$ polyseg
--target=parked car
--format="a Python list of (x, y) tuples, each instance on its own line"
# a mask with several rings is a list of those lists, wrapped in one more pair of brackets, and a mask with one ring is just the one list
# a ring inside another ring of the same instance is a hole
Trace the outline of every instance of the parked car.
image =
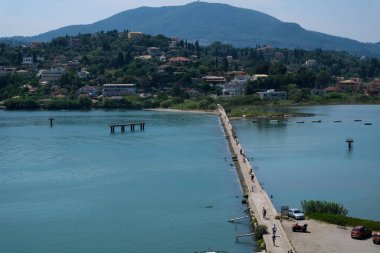
[(351, 237), (354, 239), (364, 239), (370, 237), (371, 237), (372, 233), (373, 232), (366, 227), (364, 226), (357, 226), (353, 228), (351, 232)]
[(302, 213), (299, 209), (293, 208), (292, 208), (288, 210), (288, 216), (293, 218), (297, 220), (303, 220), (305, 218), (304, 213)]
[(380, 244), (380, 232), (374, 232), (373, 237), (373, 243), (376, 244)]

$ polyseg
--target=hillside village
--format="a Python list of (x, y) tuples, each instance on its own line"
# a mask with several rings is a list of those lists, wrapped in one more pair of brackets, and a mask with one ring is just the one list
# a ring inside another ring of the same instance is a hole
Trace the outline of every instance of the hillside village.
[(317, 49), (313, 51), (281, 49), (273, 48), (269, 45), (257, 45), (251, 48), (237, 48), (217, 42), (207, 46), (201, 46), (198, 41), (189, 42), (176, 38), (169, 38), (161, 35), (151, 36), (140, 32), (118, 31), (91, 33), (73, 37), (69, 36), (56, 38), (49, 43), (32, 43), (27, 45), (14, 47), (0, 43), (0, 95), (1, 105), (9, 109), (16, 108), (38, 108), (59, 109), (96, 107), (109, 108), (126, 108), (171, 107), (181, 104), (196, 109), (213, 109), (217, 102), (235, 99), (235, 103), (242, 99), (247, 103), (264, 103), (276, 100), (288, 100), (292, 103), (299, 103), (311, 101), (318, 103), (328, 103), (329, 99), (345, 102), (348, 97), (353, 101), (364, 103), (378, 103), (380, 92), (380, 61), (376, 58), (356, 57), (343, 52), (324, 51)]

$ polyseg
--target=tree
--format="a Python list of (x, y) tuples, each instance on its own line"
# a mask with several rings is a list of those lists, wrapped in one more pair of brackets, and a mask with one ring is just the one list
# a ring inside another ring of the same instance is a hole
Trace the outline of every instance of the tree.
[(327, 72), (323, 70), (319, 72), (316, 77), (316, 88), (323, 88), (327, 87), (332, 80), (332, 79), (331, 75)]
[(227, 72), (229, 68), (229, 64), (227, 59), (225, 56), (223, 59), (223, 69), (226, 73)]
[(92, 104), (92, 100), (90, 98), (86, 97), (80, 97), (79, 100), (79, 104), (81, 108), (86, 108), (86, 109), (91, 107)]

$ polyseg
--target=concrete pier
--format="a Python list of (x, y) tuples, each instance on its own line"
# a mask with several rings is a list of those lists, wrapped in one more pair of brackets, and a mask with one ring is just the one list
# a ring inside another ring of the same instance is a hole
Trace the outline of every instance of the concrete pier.
[(110, 124), (109, 126), (112, 134), (115, 133), (115, 127), (120, 127), (122, 133), (126, 132), (125, 131), (125, 127), (127, 126), (130, 126), (130, 130), (131, 132), (135, 131), (135, 125), (140, 126), (140, 131), (144, 131), (146, 123), (144, 122), (133, 122), (133, 123), (115, 124)]
[[(260, 184), (253, 168), (246, 157), (244, 150), (240, 143), (223, 107), (222, 106), (218, 106), (220, 118), (222, 124), (233, 156), (237, 157), (236, 161), (238, 173), (240, 178), (244, 194), (244, 195), (248, 195), (248, 204), (250, 211), (250, 215), (256, 219), (258, 224), (262, 224), (268, 226), (268, 234), (264, 235), (264, 239), (266, 246), (268, 252), (275, 253), (286, 253), (290, 250), (295, 251), (286, 235), (281, 223), (278, 218), (278, 214), (271, 200)], [(274, 223), (277, 227), (276, 238), (276, 246), (273, 246), (271, 229)], [(266, 216), (264, 219), (262, 211), (264, 207), (266, 211)]]

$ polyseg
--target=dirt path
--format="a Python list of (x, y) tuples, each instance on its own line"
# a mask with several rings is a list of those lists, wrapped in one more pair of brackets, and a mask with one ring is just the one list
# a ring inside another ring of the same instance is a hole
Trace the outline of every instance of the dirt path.
[(328, 224), (312, 220), (300, 221), (299, 224), (302, 225), (307, 222), (309, 233), (292, 232), (291, 229), (292, 224), (297, 223), (293, 220), (284, 220), (282, 223), (286, 233), (297, 253), (342, 253), (340, 252), (349, 253), (380, 253), (380, 245), (373, 244), (372, 239), (362, 240), (355, 240), (350, 237), (351, 228), (343, 229), (339, 228), (335, 225)]

